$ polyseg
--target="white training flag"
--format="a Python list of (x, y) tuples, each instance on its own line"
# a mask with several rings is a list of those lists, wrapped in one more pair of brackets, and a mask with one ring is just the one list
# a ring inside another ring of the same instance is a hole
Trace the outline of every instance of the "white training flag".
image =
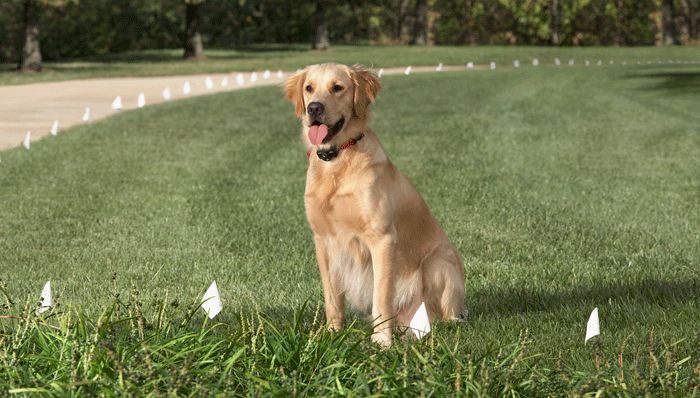
[(601, 66), (602, 64), (602, 60), (600, 60), (597, 62), (597, 66)]
[(39, 310), (40, 313), (49, 310), (54, 304), (50, 282), (49, 280), (43, 288), (41, 295), (41, 306)]
[(569, 60), (569, 66), (574, 66), (574, 60), (573, 58)]
[(189, 81), (186, 81), (183, 86), (183, 93), (184, 95), (188, 95), (191, 91), (191, 87)]
[(144, 93), (140, 93), (137, 99), (137, 107), (139, 108), (143, 108), (141, 107), (145, 106), (145, 95)]
[(468, 64), (467, 62), (467, 68), (469, 69), (473, 69), (474, 67), (474, 66), (473, 62), (469, 62)]
[(224, 77), (222, 80), (221, 85), (221, 87), (227, 87), (228, 85), (228, 77)]
[(206, 77), (205, 81), (205, 85), (207, 89), (211, 90), (213, 87), (213, 82), (211, 78), (212, 77)]
[(599, 325), (598, 309), (599, 308), (595, 307), (590, 315), (587, 325), (586, 334), (584, 344), (586, 344), (589, 339), (600, 334)]
[(430, 323), (427, 312), (425, 307), (425, 303), (423, 302), (417, 311), (410, 323), (410, 327), (413, 331), (418, 339), (422, 339), (424, 335), (430, 333), (431, 329)]
[(385, 69), (381, 68), (378, 73), (378, 77), (381, 78), (382, 75), (384, 70)]
[(585, 60), (585, 66), (590, 66), (590, 61), (589, 60)]
[(263, 74), (263, 79), (269, 79), (270, 77), (270, 75), (271, 73), (269, 69), (267, 71), (266, 69), (264, 73)]
[(436, 71), (438, 71), (438, 72), (442, 70), (443, 66), (443, 63), (439, 63), (438, 67), (437, 65)]
[(514, 62), (514, 66), (515, 68), (519, 68), (520, 67), (520, 63), (519, 60), (515, 60)]
[(84, 112), (83, 119), (86, 123), (90, 123), (90, 108), (88, 107), (86, 107), (85, 114)]
[(281, 79), (283, 78), (284, 74), (282, 70), (278, 70), (277, 73), (277, 77)]
[(559, 58), (555, 58), (555, 64), (556, 66), (560, 66), (561, 64), (561, 60), (560, 62)]
[(23, 145), (28, 151), (30, 148), (30, 132), (28, 131), (26, 135), (25, 140), (23, 141)]
[(496, 68), (496, 64), (495, 62), (491, 62), (490, 65), (490, 69), (492, 69), (492, 70)]
[(165, 100), (169, 100), (171, 97), (171, 93), (169, 87), (167, 87), (163, 90), (162, 95)]
[(112, 103), (111, 106), (112, 109), (118, 112), (122, 110), (123, 106), (122, 105), (122, 101), (121, 96), (117, 96)]
[(411, 71), (411, 66), (408, 66), (405, 71), (405, 73), (404, 71), (405, 75), (409, 75)]
[(207, 312), (210, 319), (213, 319), (223, 308), (221, 300), (217, 286), (215, 280), (205, 293), (203, 297), (201, 307)]
[(532, 62), (533, 66), (537, 66), (539, 65), (539, 61), (536, 57)]
[(256, 72), (252, 72), (251, 76), (250, 77), (250, 82), (253, 83), (257, 81), (257, 74)]
[(56, 136), (58, 131), (58, 120), (55, 120), (52, 127), (51, 132), (52, 135)]
[(240, 72), (237, 76), (236, 81), (239, 86), (244, 84), (244, 78), (242, 74)]

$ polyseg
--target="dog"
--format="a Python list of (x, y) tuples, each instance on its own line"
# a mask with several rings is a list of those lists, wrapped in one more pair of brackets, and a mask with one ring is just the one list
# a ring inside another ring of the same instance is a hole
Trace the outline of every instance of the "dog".
[(309, 159), (304, 199), (307, 218), (313, 232), (317, 259), (323, 286), (326, 318), (330, 329), (340, 330), (345, 320), (346, 298), (356, 307), (369, 315), (373, 323), (372, 340), (383, 346), (391, 345), (393, 331), (406, 328), (424, 301), (429, 319), (454, 320), (460, 317), (464, 299), (464, 271), (461, 258), (421, 196), (408, 178), (391, 163), (375, 133), (368, 128), (369, 108), (381, 87), (379, 79), (370, 71), (360, 65), (350, 67), (335, 63), (307, 66), (284, 82), (285, 97), (294, 103), (296, 116), (302, 120), (302, 140), (308, 151)]

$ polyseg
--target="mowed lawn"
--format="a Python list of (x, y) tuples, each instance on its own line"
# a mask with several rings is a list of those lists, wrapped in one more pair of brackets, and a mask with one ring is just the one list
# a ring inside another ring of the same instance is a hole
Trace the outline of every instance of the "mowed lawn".
[[(526, 352), (549, 366), (593, 371), (597, 357), (608, 363), (633, 362), (653, 344), (671, 349), (675, 359), (700, 357), (700, 112), (700, 68), (696, 65), (586, 66), (526, 66), (519, 68), (386, 76), (372, 112), (371, 127), (379, 136), (390, 158), (415, 184), (461, 254), (465, 265), (467, 322), (435, 324), (434, 336), (471, 354), (518, 342), (524, 332), (530, 340)], [(60, 310), (73, 306), (87, 314), (99, 314), (117, 294), (136, 295), (145, 308), (162, 299), (180, 308), (197, 303), (210, 283), (216, 280), (226, 308), (215, 320), (237, 327), (236, 314), (262, 313), (278, 324), (290, 323), (305, 301), (313, 309), (324, 302), (310, 232), (304, 216), (303, 195), (307, 157), (299, 138), (299, 123), (279, 87), (265, 87), (165, 103), (127, 112), (32, 143), (31, 150), (16, 148), (0, 153), (0, 278), (16, 309), (37, 302), (44, 283), (50, 279)], [(583, 345), (586, 322), (594, 306), (598, 307), (602, 333), (594, 344)], [(314, 311), (306, 311), (309, 324)]]

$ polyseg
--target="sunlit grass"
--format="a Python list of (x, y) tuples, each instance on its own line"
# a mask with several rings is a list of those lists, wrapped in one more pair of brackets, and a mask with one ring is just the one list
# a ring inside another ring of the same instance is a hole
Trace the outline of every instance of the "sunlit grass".
[[(0, 275), (6, 300), (0, 321), (0, 391), (62, 396), (126, 394), (234, 395), (275, 394), (422, 394), (468, 390), (470, 395), (560, 396), (604, 390), (611, 396), (697, 395), (700, 345), (696, 324), (700, 314), (699, 172), (698, 91), (677, 82), (700, 73), (693, 65), (614, 67), (529, 67), (385, 77), (370, 123), (394, 163), (414, 182), (460, 252), (465, 263), (467, 323), (438, 323), (426, 342), (399, 341), (388, 351), (372, 346), (366, 321), (353, 314), (349, 330), (335, 335), (323, 329), (322, 293), (302, 200), (307, 158), (299, 140), (299, 124), (277, 86), (152, 105), (34, 142), (30, 151), (18, 147), (0, 153)], [(212, 324), (196, 306), (210, 281), (217, 280), (225, 309)], [(51, 279), (58, 307), (38, 318), (35, 311), (41, 286)], [(599, 307), (602, 335), (583, 345), (586, 319), (594, 307)]]

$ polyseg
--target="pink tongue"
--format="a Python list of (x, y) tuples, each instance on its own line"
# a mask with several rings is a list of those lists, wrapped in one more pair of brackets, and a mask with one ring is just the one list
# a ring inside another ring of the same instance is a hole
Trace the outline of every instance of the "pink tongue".
[(308, 136), (310, 141), (312, 145), (317, 146), (321, 144), (323, 140), (328, 134), (328, 128), (325, 124), (317, 125), (309, 127)]

